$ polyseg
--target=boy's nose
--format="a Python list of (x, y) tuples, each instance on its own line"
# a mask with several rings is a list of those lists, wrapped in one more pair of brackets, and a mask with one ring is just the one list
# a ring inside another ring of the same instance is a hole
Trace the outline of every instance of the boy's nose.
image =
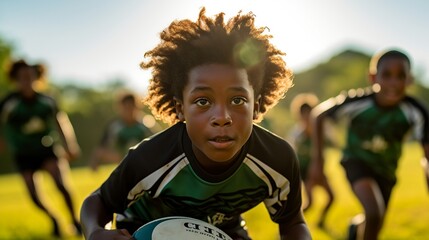
[(214, 126), (227, 126), (232, 124), (232, 119), (227, 108), (228, 107), (218, 106), (214, 108), (213, 114), (211, 120), (211, 124)]

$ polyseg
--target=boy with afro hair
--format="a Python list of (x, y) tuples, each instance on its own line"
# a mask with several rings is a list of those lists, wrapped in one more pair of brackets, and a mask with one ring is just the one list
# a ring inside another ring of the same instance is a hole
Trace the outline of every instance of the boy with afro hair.
[[(169, 216), (186, 216), (206, 221), (221, 229), (234, 239), (249, 239), (241, 214), (264, 202), (273, 221), (279, 224), (281, 239), (311, 239), (301, 211), (301, 197), (299, 168), (295, 154), (290, 145), (284, 140), (254, 123), (281, 99), (292, 84), (292, 74), (282, 59), (284, 54), (269, 42), (271, 36), (264, 34), (265, 28), (254, 27), (254, 14), (239, 14), (225, 22), (223, 12), (212, 18), (207, 17), (203, 7), (197, 21), (186, 20), (174, 21), (161, 34), (161, 42), (145, 55), (150, 60), (141, 64), (142, 68), (151, 68), (152, 76), (146, 101), (155, 116), (174, 125), (142, 142), (132, 149), (104, 183), (84, 201), (81, 212), (85, 235), (88, 239), (130, 239), (132, 233), (140, 226), (152, 220)], [(120, 214), (122, 220), (116, 222), (116, 230), (106, 230), (103, 225), (112, 220), (114, 212)]]

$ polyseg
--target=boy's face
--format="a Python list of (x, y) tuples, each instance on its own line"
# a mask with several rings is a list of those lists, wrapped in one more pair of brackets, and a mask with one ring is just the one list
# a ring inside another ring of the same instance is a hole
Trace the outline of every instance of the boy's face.
[(178, 100), (176, 107), (179, 119), (186, 122), (187, 132), (192, 142), (195, 155), (201, 164), (209, 163), (216, 164), (227, 163), (234, 158), (248, 139), (252, 130), (253, 119), (255, 119), (258, 113), (259, 105), (254, 96), (254, 90), (249, 81), (245, 70), (231, 67), (227, 65), (217, 64), (211, 64), (198, 66), (190, 70), (187, 84), (183, 91), (183, 101)]
[(28, 92), (32, 92), (33, 87), (33, 83), (37, 78), (35, 71), (30, 67), (21, 67), (17, 73), (16, 80), (16, 85), (19, 91), (27, 93)]
[(135, 113), (137, 109), (137, 106), (136, 106), (134, 101), (132, 100), (127, 100), (120, 103), (120, 105), (119, 112), (122, 119), (127, 122), (134, 122), (135, 120)]
[(372, 82), (377, 84), (380, 86), (380, 90), (377, 94), (377, 100), (381, 105), (386, 106), (390, 106), (398, 104), (402, 100), (406, 93), (405, 91), (408, 84), (411, 82), (410, 67), (408, 63), (405, 59), (397, 57), (389, 57), (391, 58), (386, 58), (381, 61), (377, 70), (377, 74), (371, 76)]

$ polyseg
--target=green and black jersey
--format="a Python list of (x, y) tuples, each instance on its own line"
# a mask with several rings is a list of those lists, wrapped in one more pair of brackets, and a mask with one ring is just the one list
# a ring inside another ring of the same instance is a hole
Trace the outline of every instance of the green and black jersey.
[(125, 155), (128, 150), (128, 148), (134, 146), (145, 138), (153, 134), (144, 124), (140, 122), (136, 122), (130, 125), (126, 123), (120, 119), (114, 119), (107, 125), (104, 131), (102, 139), (100, 145), (104, 147), (108, 147), (116, 149), (120, 153)]
[(259, 126), (255, 125), (248, 141), (242, 149), (238, 159), (230, 169), (220, 175), (214, 175), (207, 172), (200, 167), (192, 151), (191, 142), (186, 131), (186, 124), (178, 123), (173, 126), (132, 148), (126, 157), (103, 184), (100, 189), (100, 194), (107, 207), (117, 213), (124, 213), (144, 223), (160, 217), (179, 215), (192, 217), (209, 222), (221, 228), (238, 219), (240, 215), (263, 201), (273, 221), (279, 223), (293, 218), (300, 212), (301, 204), (300, 179), (298, 163), (295, 155), (290, 145), (285, 141)]
[(0, 117), (4, 130), (5, 136), (13, 154), (17, 155), (21, 154), (30, 155), (36, 155), (45, 152), (47, 148), (51, 148), (57, 138), (56, 125), (55, 121), (58, 110), (56, 103), (53, 98), (37, 93), (30, 99), (23, 98), (20, 93), (11, 93), (2, 100), (0, 104)]
[(364, 95), (358, 96), (354, 96), (340, 95), (325, 102), (325, 107), (327, 106), (326, 114), (335, 119), (346, 117), (348, 124), (346, 145), (343, 151), (344, 156), (343, 161), (360, 161), (364, 163), (377, 173), (389, 179), (396, 179), (396, 172), (398, 161), (400, 157), (403, 143), (409, 132), (416, 140), (426, 143), (429, 143), (429, 117), (428, 112), (422, 104), (412, 97), (407, 96), (396, 106), (387, 108), (378, 106), (375, 100), (375, 93), (371, 92)]

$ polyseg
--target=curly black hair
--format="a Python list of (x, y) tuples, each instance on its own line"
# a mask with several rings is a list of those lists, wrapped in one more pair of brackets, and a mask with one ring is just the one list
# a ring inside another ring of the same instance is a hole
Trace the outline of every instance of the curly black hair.
[(26, 62), (25, 60), (21, 59), (12, 63), (9, 69), (8, 75), (10, 80), (16, 80), (18, 75), (19, 70), (23, 69), (24, 68), (33, 68), (36, 74), (37, 81), (38, 80), (42, 80), (46, 72), (44, 65), (40, 64), (31, 65)]
[(258, 28), (254, 26), (254, 13), (243, 14), (240, 12), (225, 23), (224, 13), (220, 13), (211, 18), (206, 16), (205, 8), (201, 8), (198, 19), (194, 22), (188, 19), (174, 21), (160, 34), (161, 42), (153, 49), (144, 54), (149, 60), (140, 64), (143, 69), (152, 69), (152, 76), (145, 102), (151, 109), (154, 116), (168, 123), (174, 123), (179, 121), (175, 109), (175, 98), (183, 100), (182, 91), (187, 83), (189, 71), (194, 67), (211, 63), (226, 64), (234, 67), (246, 69), (250, 83), (254, 89), (255, 97), (260, 95), (260, 117), (265, 113), (281, 99), (292, 85), (292, 71), (288, 68), (282, 57), (286, 54), (275, 48), (269, 41), (272, 36), (263, 33), (268, 29), (264, 27)]

